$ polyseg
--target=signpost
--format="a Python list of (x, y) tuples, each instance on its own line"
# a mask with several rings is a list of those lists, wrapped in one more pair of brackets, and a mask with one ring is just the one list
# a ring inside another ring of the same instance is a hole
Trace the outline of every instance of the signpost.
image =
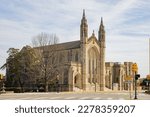
[(131, 76), (127, 76), (126, 78), (125, 76), (125, 83), (129, 84), (128, 85), (129, 95), (131, 100), (131, 89), (132, 77)]
[(137, 99), (137, 81), (140, 76), (141, 75), (137, 74), (138, 70), (138, 67), (136, 63), (135, 62), (132, 66), (132, 70), (134, 74), (135, 80), (134, 78), (135, 83), (134, 81), (135, 85), (135, 98), (133, 99)]

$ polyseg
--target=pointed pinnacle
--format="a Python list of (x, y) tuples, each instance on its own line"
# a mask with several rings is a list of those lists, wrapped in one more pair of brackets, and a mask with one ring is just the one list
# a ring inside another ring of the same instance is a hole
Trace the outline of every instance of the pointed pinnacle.
[(92, 35), (93, 36), (95, 36), (94, 29)]
[(101, 25), (103, 25), (103, 18), (101, 16)]
[(83, 17), (85, 17), (85, 9), (83, 9)]

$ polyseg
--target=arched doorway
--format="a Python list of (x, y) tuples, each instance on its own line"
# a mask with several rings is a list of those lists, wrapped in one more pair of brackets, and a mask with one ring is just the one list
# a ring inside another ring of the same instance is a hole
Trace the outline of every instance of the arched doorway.
[(81, 76), (82, 75), (79, 74), (75, 75), (73, 83), (74, 83), (74, 87), (79, 89), (83, 88), (81, 86)]

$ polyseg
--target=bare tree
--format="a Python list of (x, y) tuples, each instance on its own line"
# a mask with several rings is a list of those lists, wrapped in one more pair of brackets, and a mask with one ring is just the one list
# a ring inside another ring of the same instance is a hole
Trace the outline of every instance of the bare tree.
[(53, 34), (42, 33), (36, 36), (32, 39), (32, 43), (35, 50), (36, 55), (38, 59), (38, 61), (36, 69), (38, 69), (39, 73), (38, 71), (38, 77), (39, 77), (38, 81), (42, 81), (43, 78), (45, 92), (48, 92), (48, 84), (50, 80), (52, 80), (53, 73), (55, 72), (55, 64), (57, 59), (56, 55), (57, 51), (56, 52), (57, 48), (58, 38), (55, 34)]

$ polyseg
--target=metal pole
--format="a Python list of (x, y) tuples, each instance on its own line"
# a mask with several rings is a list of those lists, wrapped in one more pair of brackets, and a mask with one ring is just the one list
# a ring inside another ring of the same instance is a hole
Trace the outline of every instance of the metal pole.
[(137, 81), (135, 79), (135, 98), (133, 99), (137, 99)]
[(148, 89), (150, 92), (150, 80), (148, 80)]
[(131, 82), (129, 82), (128, 86), (129, 84), (129, 89), (130, 101), (131, 99)]
[(129, 85), (129, 81), (127, 81), (128, 87), (129, 95), (130, 97), (130, 90)]
[(137, 99), (137, 83), (136, 76), (136, 72), (135, 74), (135, 79), (134, 77), (135, 81), (135, 98), (133, 99)]

